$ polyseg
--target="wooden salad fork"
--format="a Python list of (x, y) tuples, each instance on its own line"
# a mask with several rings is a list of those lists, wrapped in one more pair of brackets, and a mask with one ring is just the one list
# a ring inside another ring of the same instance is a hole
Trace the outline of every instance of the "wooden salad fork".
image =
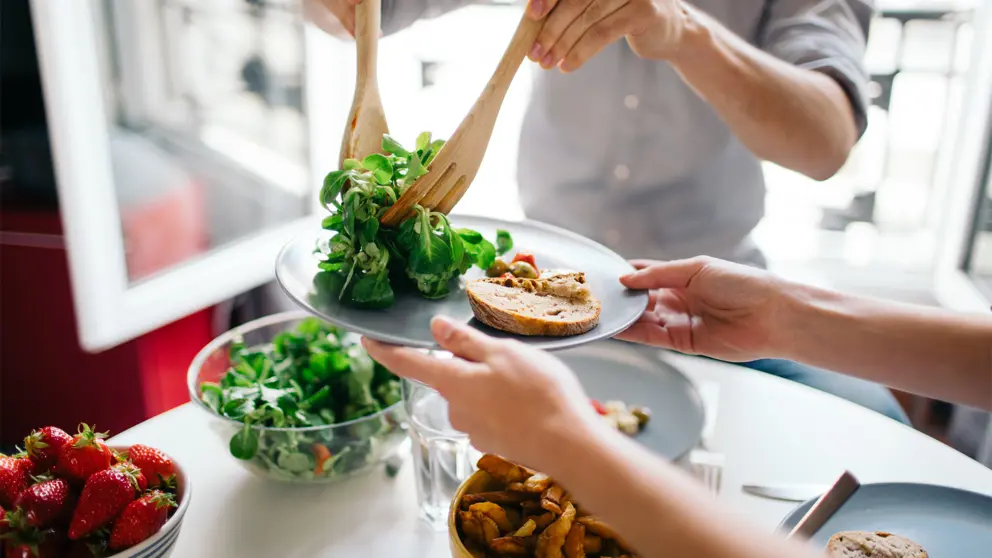
[(544, 18), (535, 21), (524, 15), (493, 75), (469, 112), (449, 140), (440, 150), (429, 166), (429, 172), (415, 181), (379, 220), (385, 226), (396, 226), (408, 216), (414, 205), (419, 205), (447, 215), (463, 196), (475, 177), (485, 154), (502, 103), (510, 85), (523, 60), (532, 47), (544, 24)]
[(380, 153), (383, 136), (389, 132), (377, 83), (377, 54), (381, 15), (381, 0), (364, 0), (356, 6), (355, 32), (357, 56), (357, 69), (355, 93), (342, 141), (338, 167), (343, 169), (344, 159), (361, 159), (372, 153)]

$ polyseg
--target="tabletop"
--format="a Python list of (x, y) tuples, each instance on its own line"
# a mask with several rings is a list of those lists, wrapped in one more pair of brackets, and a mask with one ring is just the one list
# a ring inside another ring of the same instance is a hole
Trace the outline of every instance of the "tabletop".
[[(381, 470), (343, 483), (323, 486), (293, 485), (268, 481), (251, 475), (228, 454), (226, 437), (212, 430), (214, 423), (206, 413), (188, 403), (127, 430), (112, 440), (119, 444), (143, 443), (158, 447), (178, 460), (192, 478), (193, 497), (173, 556), (185, 558), (268, 557), (391, 556), (403, 558), (440, 558), (450, 556), (445, 532), (437, 533), (418, 519), (412, 466), (408, 457), (398, 476), (389, 479)], [(663, 358), (684, 372), (693, 382), (719, 385), (719, 408), (710, 445), (727, 459), (719, 500), (761, 530), (772, 531), (795, 504), (758, 498), (741, 492), (742, 484), (829, 483), (847, 468), (863, 482), (929, 482), (992, 495), (992, 471), (959, 452), (911, 428), (837, 397), (770, 375), (715, 361), (665, 353)]]

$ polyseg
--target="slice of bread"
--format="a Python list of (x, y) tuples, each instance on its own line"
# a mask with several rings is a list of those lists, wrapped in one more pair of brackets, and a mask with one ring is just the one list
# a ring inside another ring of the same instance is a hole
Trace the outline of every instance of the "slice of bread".
[(575, 272), (544, 273), (539, 279), (507, 278), (485, 278), (468, 283), (467, 292), (470, 304), (477, 319), (490, 327), (518, 335), (563, 337), (585, 333), (598, 325), (601, 308), (601, 302), (594, 298), (589, 290), (583, 273)]
[(827, 543), (826, 553), (829, 558), (928, 558), (928, 554), (922, 546), (911, 540), (904, 537), (881, 531), (876, 532), (858, 531), (845, 531), (834, 534)]

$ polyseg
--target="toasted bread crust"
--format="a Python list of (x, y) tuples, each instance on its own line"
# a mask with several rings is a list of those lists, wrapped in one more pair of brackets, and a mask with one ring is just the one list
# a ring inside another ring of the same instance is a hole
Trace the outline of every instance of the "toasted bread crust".
[[(569, 297), (552, 294), (566, 292), (556, 288), (548, 289), (548, 285), (540, 280), (512, 278), (491, 278), (474, 281), (467, 286), (467, 295), (475, 317), (484, 324), (499, 330), (523, 336), (543, 336), (560, 337), (576, 335), (589, 331), (598, 325), (602, 304), (586, 292), (583, 296)], [(584, 274), (575, 274), (572, 280), (584, 286), (585, 280)], [(514, 299), (518, 300), (515, 305), (508, 302)]]
[(929, 558), (926, 550), (917, 543), (904, 537), (881, 531), (876, 532), (858, 531), (845, 531), (834, 534), (827, 543), (826, 554), (830, 558)]

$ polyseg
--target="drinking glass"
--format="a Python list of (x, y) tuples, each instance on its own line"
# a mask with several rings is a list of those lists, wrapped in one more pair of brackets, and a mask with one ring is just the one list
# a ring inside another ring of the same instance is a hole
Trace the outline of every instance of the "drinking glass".
[(419, 512), (420, 516), (438, 530), (447, 529), (447, 515), (450, 504), (458, 488), (475, 470), (475, 465), (480, 453), (471, 446), (468, 435), (453, 429), (448, 418), (448, 403), (437, 391), (421, 383), (404, 379), (403, 385), (404, 402), (409, 419)]

